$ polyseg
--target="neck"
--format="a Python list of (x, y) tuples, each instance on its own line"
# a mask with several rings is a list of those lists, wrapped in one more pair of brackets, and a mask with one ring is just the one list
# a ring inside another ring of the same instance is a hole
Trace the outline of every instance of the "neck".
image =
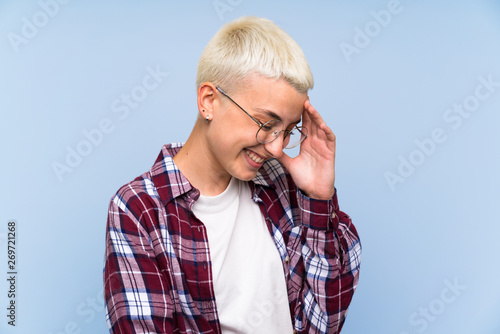
[(227, 187), (230, 181), (231, 177), (216, 161), (206, 142), (206, 138), (205, 134), (206, 128), (203, 120), (198, 119), (192, 132), (184, 145), (179, 152), (175, 155), (173, 159), (176, 165), (193, 186), (199, 190), (201, 194), (208, 196), (215, 196), (223, 192)]

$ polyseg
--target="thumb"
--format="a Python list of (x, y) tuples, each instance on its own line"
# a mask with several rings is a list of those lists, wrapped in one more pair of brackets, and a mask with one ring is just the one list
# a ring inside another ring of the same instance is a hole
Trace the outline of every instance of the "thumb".
[(290, 170), (289, 166), (292, 164), (293, 158), (292, 158), (284, 152), (283, 152), (281, 156), (278, 158), (277, 159), (288, 171)]

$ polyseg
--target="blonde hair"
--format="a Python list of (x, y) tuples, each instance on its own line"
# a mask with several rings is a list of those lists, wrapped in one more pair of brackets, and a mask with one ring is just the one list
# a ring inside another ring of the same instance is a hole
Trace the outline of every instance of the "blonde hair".
[(274, 23), (267, 19), (248, 16), (240, 18), (226, 24), (214, 35), (205, 48), (198, 62), (196, 84), (197, 88), (204, 82), (211, 82), (222, 87), (228, 91), (246, 78), (254, 74), (258, 74), (269, 78), (284, 79), (300, 93), (306, 92), (314, 86), (313, 77), (304, 53), (297, 43), (284, 31)]

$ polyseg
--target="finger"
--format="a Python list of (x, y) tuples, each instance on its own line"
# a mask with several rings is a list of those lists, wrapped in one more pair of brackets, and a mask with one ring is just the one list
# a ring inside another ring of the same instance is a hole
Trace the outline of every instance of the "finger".
[[(305, 106), (306, 112), (307, 110), (308, 119), (310, 122), (310, 133), (313, 135), (320, 136), (324, 135), (328, 141), (335, 141), (335, 136), (333, 132), (330, 127), (328, 127), (326, 123), (323, 119), (319, 112), (310, 104), (310, 101), (306, 101)], [(311, 126), (314, 124), (316, 126)]]
[(311, 120), (317, 124), (319, 125), (325, 122), (318, 111), (311, 105), (309, 101), (307, 101), (308, 103), (306, 109)]
[(308, 108), (312, 107), (308, 99), (304, 102), (304, 106), (302, 116), (302, 126), (306, 127), (310, 126), (311, 122), (310, 115), (308, 109)]
[(283, 152), (281, 156), (278, 158), (276, 159), (288, 170), (290, 170), (289, 167), (293, 160), (293, 159), (284, 152)]
[(316, 136), (322, 135), (320, 129), (322, 125), (323, 124), (327, 125), (326, 124), (319, 113), (310, 103), (310, 101), (307, 101), (304, 106), (305, 106), (305, 114), (307, 115), (308, 125), (308, 129), (310, 130), (310, 134)]
[(323, 123), (320, 127), (321, 129), (324, 133), (327, 139), (327, 140), (335, 142), (336, 138), (335, 134), (333, 132), (330, 127), (327, 126), (326, 123)]

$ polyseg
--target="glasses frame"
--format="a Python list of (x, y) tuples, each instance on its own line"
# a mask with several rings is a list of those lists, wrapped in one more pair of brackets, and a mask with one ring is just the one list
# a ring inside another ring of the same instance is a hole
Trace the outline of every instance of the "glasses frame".
[[(236, 102), (223, 90), (219, 86), (215, 86), (217, 90), (226, 97), (232, 102), (248, 116), (255, 122), (260, 126), (256, 133), (256, 140), (261, 144), (267, 144), (274, 141), (279, 137), (282, 132), (284, 132), (283, 143), (284, 144), (286, 139), (292, 131), (297, 130), (301, 135), (301, 140), (296, 144), (294, 146), (288, 147), (283, 146), (284, 149), (292, 149), (300, 145), (304, 141), (307, 136), (307, 128), (300, 126), (300, 127), (296, 125), (292, 130), (288, 130), (284, 129), (284, 125), (282, 121), (277, 119), (272, 119), (264, 123), (259, 121), (252, 116), (246, 111)], [(282, 124), (282, 130), (273, 132), (274, 138), (266, 142), (262, 142), (258, 139), (258, 135), (262, 128), (267, 124), (271, 122), (275, 122), (277, 121)]]

